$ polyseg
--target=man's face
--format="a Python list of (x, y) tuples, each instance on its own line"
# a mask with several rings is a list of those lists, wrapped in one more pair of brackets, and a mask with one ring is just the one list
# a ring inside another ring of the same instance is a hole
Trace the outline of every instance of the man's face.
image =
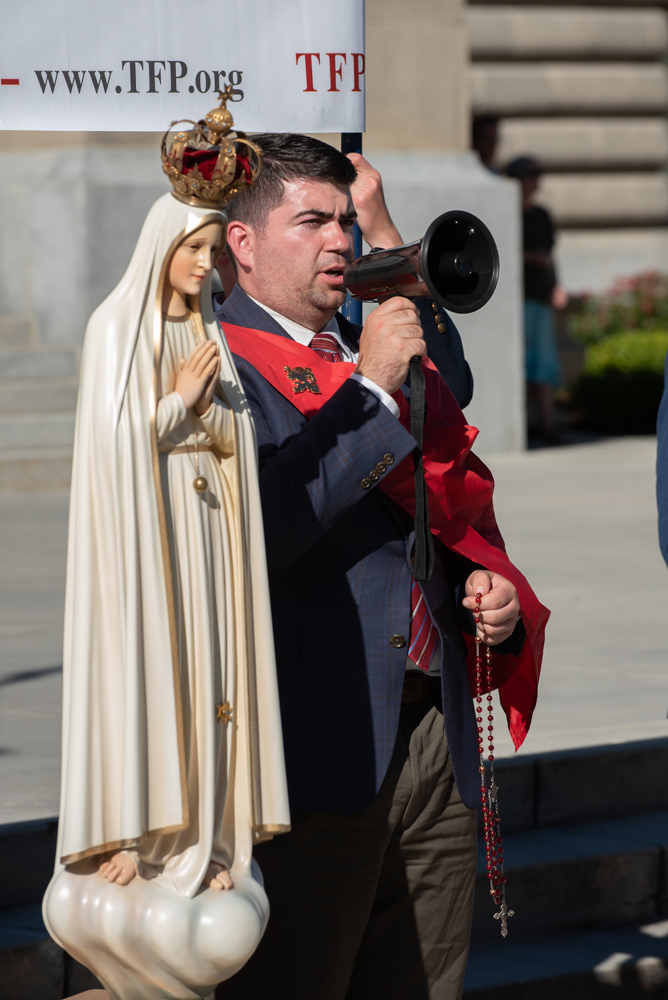
[(239, 248), (235, 246), (233, 233), (231, 243), (239, 264), (239, 280), (244, 290), (264, 304), (316, 332), (322, 329), (344, 301), (346, 296), (344, 275), (348, 264), (354, 258), (353, 227), (356, 216), (349, 188), (324, 181), (304, 179), (285, 183), (283, 201), (267, 217), (265, 228), (258, 233), (245, 226), (246, 236)]

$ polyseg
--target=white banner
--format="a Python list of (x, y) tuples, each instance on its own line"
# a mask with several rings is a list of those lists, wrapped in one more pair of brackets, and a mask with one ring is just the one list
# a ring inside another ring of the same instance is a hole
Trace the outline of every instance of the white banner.
[(1, 0), (2, 26), (0, 33), (0, 129), (30, 130), (107, 131), (164, 131), (172, 120), (183, 117), (199, 119), (215, 104), (215, 90), (232, 84), (235, 103), (230, 105), (237, 126), (245, 131), (364, 132), (364, 0), (36, 0)]

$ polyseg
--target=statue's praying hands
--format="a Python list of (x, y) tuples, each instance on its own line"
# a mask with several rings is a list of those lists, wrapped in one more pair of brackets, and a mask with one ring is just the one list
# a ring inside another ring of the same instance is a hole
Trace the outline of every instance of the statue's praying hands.
[(174, 389), (181, 397), (187, 410), (193, 408), (198, 415), (204, 414), (210, 407), (213, 397), (214, 388), (219, 375), (221, 362), (219, 348), (215, 342), (207, 340), (197, 346), (187, 358), (180, 361), (180, 369), (177, 374)]

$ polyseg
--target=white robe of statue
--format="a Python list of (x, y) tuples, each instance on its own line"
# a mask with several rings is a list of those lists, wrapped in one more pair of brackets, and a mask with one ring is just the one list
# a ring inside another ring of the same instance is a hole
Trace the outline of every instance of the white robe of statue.
[[(75, 445), (69, 532), (64, 655), (63, 752), (61, 803), (56, 872), (44, 898), (44, 919), (53, 938), (99, 977), (113, 1000), (180, 1000), (208, 996), (215, 984), (236, 973), (255, 950), (267, 923), (269, 907), (252, 854), (253, 843), (290, 829), (253, 423), (228, 347), (212, 314), (209, 280), (185, 321), (164, 320), (161, 311), (164, 280), (173, 252), (185, 237), (208, 223), (225, 221), (219, 212), (186, 206), (167, 193), (150, 210), (126, 275), (89, 321), (83, 351)], [(198, 418), (172, 390), (178, 365), (204, 337), (217, 341), (221, 357), (220, 382), (210, 410)], [(107, 881), (97, 870), (102, 852), (131, 851), (140, 872), (126, 887)], [(201, 888), (210, 860), (221, 862), (231, 870), (235, 889), (222, 892)], [(210, 487), (204, 494), (193, 490), (198, 464)]]

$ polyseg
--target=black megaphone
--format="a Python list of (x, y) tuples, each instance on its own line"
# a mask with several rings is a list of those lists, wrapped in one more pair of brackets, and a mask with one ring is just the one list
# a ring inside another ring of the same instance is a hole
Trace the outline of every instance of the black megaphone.
[(362, 301), (373, 301), (394, 295), (413, 297), (430, 294), (444, 309), (456, 313), (472, 313), (487, 303), (496, 288), (499, 274), (499, 256), (495, 242), (489, 230), (481, 220), (468, 212), (453, 210), (443, 214), (433, 221), (422, 239), (399, 247), (373, 250), (352, 262), (346, 276), (348, 290), (353, 297)]

